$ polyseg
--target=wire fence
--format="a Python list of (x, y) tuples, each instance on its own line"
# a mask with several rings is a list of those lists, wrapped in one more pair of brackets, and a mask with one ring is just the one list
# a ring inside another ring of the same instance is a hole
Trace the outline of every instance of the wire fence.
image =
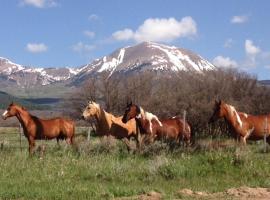
[[(27, 139), (24, 135), (22, 129), (19, 127), (0, 127), (0, 150), (8, 149), (19, 150), (23, 151), (24, 150), (28, 150), (28, 143)], [(81, 136), (81, 135), (89, 140), (90, 141), (92, 128), (88, 127), (77, 127), (75, 137)], [(43, 145), (50, 146), (57, 145), (57, 143), (56, 139), (52, 139), (54, 140), (36, 140), (36, 147)]]

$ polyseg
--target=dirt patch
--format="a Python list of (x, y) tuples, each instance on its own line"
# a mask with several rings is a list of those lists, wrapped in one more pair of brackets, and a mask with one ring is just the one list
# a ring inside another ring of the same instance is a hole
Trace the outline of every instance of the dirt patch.
[(183, 189), (178, 191), (177, 194), (181, 197), (190, 197), (196, 199), (234, 199), (243, 200), (247, 199), (251, 200), (269, 200), (270, 198), (270, 188), (252, 188), (244, 186), (243, 187), (237, 188), (232, 188), (227, 190), (223, 192), (214, 193), (210, 193), (197, 191), (193, 191), (189, 189)]
[[(240, 200), (269, 200), (270, 198), (270, 188), (252, 188), (244, 186), (243, 187), (237, 188), (232, 188), (225, 191), (224, 192), (210, 193), (202, 191), (195, 191), (188, 189), (182, 189), (178, 191), (177, 192), (177, 196), (181, 199), (189, 199), (214, 200), (218, 199), (221, 200), (225, 199)], [(127, 197), (123, 197), (117, 198), (114, 200), (159, 200), (163, 199), (163, 198), (162, 194), (154, 191), (152, 191), (145, 194), (138, 195)]]
[(117, 198), (114, 200), (161, 200), (162, 198), (162, 197), (161, 193), (155, 192), (156, 191), (152, 191), (145, 194), (137, 195), (136, 196), (124, 197)]

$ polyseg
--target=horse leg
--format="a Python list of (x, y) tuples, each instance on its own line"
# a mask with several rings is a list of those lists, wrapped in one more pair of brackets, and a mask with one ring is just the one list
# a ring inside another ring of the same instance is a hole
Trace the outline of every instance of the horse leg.
[(30, 137), (29, 138), (28, 140), (29, 144), (29, 153), (31, 156), (34, 152), (35, 142), (34, 138)]
[(66, 139), (66, 143), (69, 145), (73, 144), (72, 143), (72, 139), (68, 137)]
[(246, 145), (246, 137), (240, 136), (240, 143), (244, 145)]
[(245, 136), (241, 136), (242, 141), (245, 146), (247, 142), (246, 141), (249, 137), (253, 131), (254, 129), (254, 127), (250, 129), (246, 132)]
[(126, 146), (128, 151), (132, 150), (130, 143), (130, 140), (126, 138), (123, 138), (122, 140)]
[(190, 139), (191, 138), (187, 136), (183, 136), (183, 146), (185, 147), (189, 147), (191, 143)]
[[(266, 141), (268, 144), (269, 146), (270, 144), (270, 136), (266, 136)], [(265, 144), (265, 146), (266, 146), (266, 145)], [(266, 148), (265, 147), (265, 149), (266, 149)]]
[(70, 141), (71, 143), (69, 144), (73, 145), (74, 143), (74, 135), (70, 137)]

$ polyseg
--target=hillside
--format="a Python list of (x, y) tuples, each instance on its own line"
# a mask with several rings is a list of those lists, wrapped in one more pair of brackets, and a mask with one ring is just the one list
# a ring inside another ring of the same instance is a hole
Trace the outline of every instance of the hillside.
[(47, 109), (48, 107), (48, 105), (42, 104), (44, 105), (37, 103), (39, 102), (35, 102), (28, 100), (22, 99), (11, 95), (5, 92), (0, 91), (0, 109), (6, 109), (8, 105), (12, 102), (14, 102), (21, 105), (26, 107), (31, 110), (35, 110), (33, 109), (40, 110)]

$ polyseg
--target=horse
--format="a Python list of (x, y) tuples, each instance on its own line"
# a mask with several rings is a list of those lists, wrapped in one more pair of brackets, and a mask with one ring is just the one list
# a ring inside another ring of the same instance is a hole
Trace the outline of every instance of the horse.
[(58, 143), (60, 139), (66, 139), (67, 144), (73, 144), (73, 140), (75, 131), (75, 126), (73, 121), (71, 120), (61, 118), (45, 119), (40, 119), (37, 117), (30, 114), (24, 107), (17, 105), (12, 102), (4, 112), (1, 117), (5, 120), (11, 117), (16, 117), (22, 126), (24, 135), (27, 139), (29, 144), (29, 154), (33, 154), (34, 149), (35, 145), (35, 140), (43, 140), (52, 139), (56, 138)]
[(160, 120), (157, 116), (151, 113), (144, 110), (143, 108), (136, 105), (131, 103), (127, 104), (127, 106), (124, 114), (122, 120), (123, 123), (127, 123), (130, 120), (135, 119), (138, 124), (141, 134), (149, 138), (150, 138), (150, 142), (152, 142), (157, 139), (158, 140), (164, 139), (169, 140), (175, 141), (179, 143), (182, 139), (187, 145), (190, 144), (191, 138), (191, 128), (189, 124), (185, 121), (182, 119), (178, 117), (169, 118)]
[(132, 120), (128, 123), (122, 123), (122, 116), (118, 117), (114, 116), (114, 115), (107, 112), (103, 109), (101, 107), (99, 104), (93, 101), (89, 101), (82, 114), (82, 117), (86, 120), (87, 120), (93, 117), (96, 119), (96, 131), (97, 135), (102, 136), (112, 136), (116, 138), (117, 139), (121, 139), (128, 147), (129, 149), (130, 145), (130, 138), (134, 137), (137, 141), (136, 132), (136, 124), (135, 120)]
[(219, 100), (220, 101), (215, 101), (215, 104), (211, 118), (209, 119), (209, 123), (211, 123), (221, 118), (224, 118), (227, 123), (234, 134), (235, 138), (239, 141), (239, 140), (244, 144), (246, 144), (247, 140), (247, 139), (252, 140), (258, 140), (263, 139), (267, 137), (267, 143), (270, 144), (270, 137), (268, 137), (270, 132), (270, 115), (256, 115), (258, 116), (248, 114), (243, 112), (238, 112), (233, 106), (228, 104), (223, 101)]

